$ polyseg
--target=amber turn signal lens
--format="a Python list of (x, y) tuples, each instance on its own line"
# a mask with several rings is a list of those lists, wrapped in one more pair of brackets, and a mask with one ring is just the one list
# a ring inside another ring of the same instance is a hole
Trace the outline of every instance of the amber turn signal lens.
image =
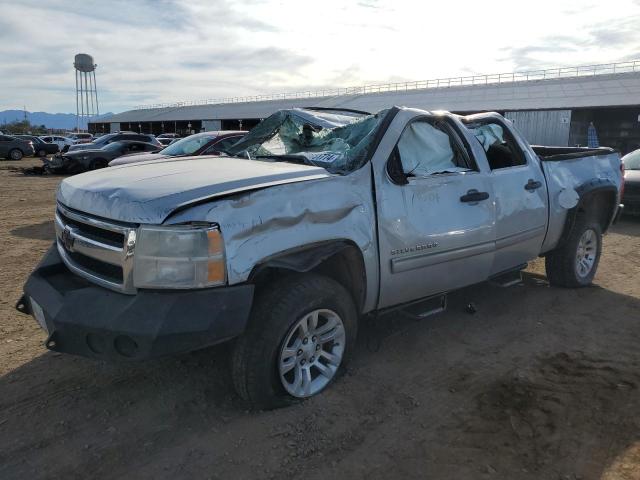
[(208, 251), (209, 255), (216, 255), (222, 253), (222, 238), (220, 232), (217, 230), (210, 230), (207, 232), (208, 244)]
[(217, 259), (215, 260), (210, 260), (208, 263), (208, 282), (213, 283), (220, 283), (224, 282), (225, 278), (225, 274), (224, 261), (221, 259)]

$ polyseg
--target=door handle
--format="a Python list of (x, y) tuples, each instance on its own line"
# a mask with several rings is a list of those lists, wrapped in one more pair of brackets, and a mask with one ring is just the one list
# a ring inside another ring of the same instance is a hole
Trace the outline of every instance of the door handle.
[(464, 195), (459, 198), (461, 202), (469, 203), (473, 203), (488, 199), (490, 194), (487, 192), (480, 192), (474, 189), (470, 190)]
[(541, 187), (542, 187), (542, 183), (539, 181), (534, 181), (533, 179), (529, 179), (527, 184), (523, 187), (529, 191), (533, 191)]

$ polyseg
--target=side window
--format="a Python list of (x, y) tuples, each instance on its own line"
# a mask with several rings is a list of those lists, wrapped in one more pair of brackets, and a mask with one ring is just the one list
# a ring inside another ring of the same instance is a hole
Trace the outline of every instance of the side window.
[(154, 151), (158, 149), (159, 147), (155, 146), (157, 145), (145, 144), (144, 146), (144, 150), (147, 151)]
[(389, 162), (396, 162), (395, 171), (391, 172), (393, 167), (389, 165), (388, 171), (394, 180), (400, 175), (405, 177), (405, 184), (407, 177), (424, 177), (439, 174), (462, 172), (474, 170), (474, 166), (467, 153), (459, 141), (454, 131), (444, 122), (421, 120), (410, 123), (404, 130)]
[(209, 147), (203, 154), (211, 154), (215, 152), (226, 152), (226, 150), (239, 141), (243, 137), (238, 136), (234, 137), (229, 137), (222, 140)]
[(480, 124), (468, 126), (485, 151), (486, 156), (491, 170), (494, 170), (518, 166), (526, 164), (526, 160), (521, 150), (510, 133), (503, 128), (500, 124), (493, 122), (488, 122)]

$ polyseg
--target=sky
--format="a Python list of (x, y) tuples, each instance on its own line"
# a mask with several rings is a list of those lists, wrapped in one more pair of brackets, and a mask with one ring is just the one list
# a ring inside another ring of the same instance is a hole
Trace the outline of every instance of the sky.
[(94, 57), (101, 112), (121, 112), (137, 105), (301, 91), (457, 76), (531, 70), (543, 68), (617, 62), (640, 59), (640, 0), (577, 1), (569, 0), (482, 0), (419, 1), (405, 0), (241, 0), (138, 0), (134, 1), (0, 0), (0, 110), (25, 108), (29, 111), (75, 112), (75, 83), (73, 61), (75, 53), (88, 53)]

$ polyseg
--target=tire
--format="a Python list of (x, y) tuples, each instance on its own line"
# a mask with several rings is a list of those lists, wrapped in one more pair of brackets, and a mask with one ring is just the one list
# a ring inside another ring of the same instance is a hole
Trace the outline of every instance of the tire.
[(40, 157), (45, 157), (47, 155), (45, 150), (40, 150), (37, 152), (37, 156)]
[[(295, 274), (270, 285), (256, 297), (249, 325), (246, 331), (235, 343), (231, 358), (231, 369), (234, 386), (239, 396), (256, 409), (270, 409), (290, 405), (321, 392), (334, 381), (348, 360), (353, 350), (357, 333), (357, 313), (349, 292), (341, 285), (332, 279), (314, 274)], [(312, 317), (317, 312), (318, 336), (309, 336), (305, 345), (285, 344), (287, 340), (300, 342), (295, 334), (302, 330), (294, 328), (304, 319)], [(297, 377), (300, 372), (300, 378), (312, 378), (311, 382), (301, 382), (314, 386), (301, 395), (294, 395), (285, 388), (285, 381), (291, 390), (295, 380), (289, 383), (289, 379)], [(322, 333), (322, 329), (329, 324), (329, 318), (335, 320), (334, 313), (342, 323), (343, 329), (338, 328)], [(324, 355), (325, 350), (337, 356), (341, 353), (341, 360), (328, 368)], [(281, 366), (285, 357), (296, 365), (288, 372), (281, 375)], [(341, 340), (330, 344), (319, 345), (323, 338), (332, 335)], [(322, 375), (318, 365), (321, 361), (324, 372), (332, 369), (331, 375)], [(287, 356), (286, 352), (293, 350), (297, 354)], [(304, 375), (305, 370), (311, 372), (308, 377)], [(314, 361), (315, 352), (321, 351)]]
[(95, 159), (90, 162), (89, 169), (91, 170), (95, 170), (107, 167), (108, 163), (105, 159)]
[[(547, 277), (551, 285), (572, 288), (586, 287), (591, 284), (596, 273), (602, 249), (602, 232), (601, 227), (597, 221), (589, 218), (583, 214), (578, 214), (572, 230), (565, 242), (558, 248), (546, 255), (545, 262)], [(583, 260), (580, 266), (579, 257)], [(588, 245), (585, 251), (584, 245)]]
[(16, 148), (9, 151), (9, 159), (11, 160), (18, 161), (22, 159), (23, 157), (23, 152), (19, 149)]

